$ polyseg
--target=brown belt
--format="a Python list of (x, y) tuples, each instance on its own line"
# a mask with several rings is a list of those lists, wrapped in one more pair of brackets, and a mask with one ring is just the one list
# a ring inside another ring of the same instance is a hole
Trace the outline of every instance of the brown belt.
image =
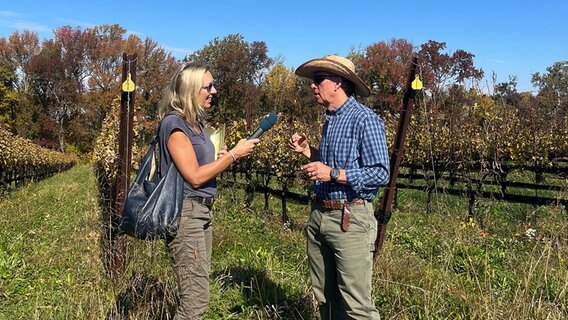
[(334, 200), (316, 199), (316, 203), (320, 204), (323, 207), (327, 209), (333, 209), (338, 210), (343, 208), (344, 203), (350, 205), (350, 206), (359, 205), (364, 205), (366, 200), (357, 198), (358, 199), (353, 199), (352, 201), (342, 200)]

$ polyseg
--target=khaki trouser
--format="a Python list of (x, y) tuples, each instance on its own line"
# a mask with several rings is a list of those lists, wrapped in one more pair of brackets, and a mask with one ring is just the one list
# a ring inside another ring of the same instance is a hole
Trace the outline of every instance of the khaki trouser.
[(371, 297), (371, 278), (373, 263), (374, 242), (377, 234), (377, 222), (374, 216), (372, 203), (365, 202), (365, 204), (353, 206), (350, 227), (346, 233), (341, 230), (340, 225), (342, 210), (334, 210), (326, 209), (316, 204), (312, 205), (312, 210), (308, 224), (306, 228), (308, 262), (313, 289), (319, 308), (322, 320), (365, 319), (381, 319)]
[(186, 198), (183, 203), (179, 228), (176, 237), (167, 244), (169, 253), (177, 280), (179, 291), (179, 305), (174, 319), (179, 320), (184, 319), (203, 319), (209, 303), (209, 280), (212, 240), (211, 224), (212, 218), (210, 209), (206, 206)]

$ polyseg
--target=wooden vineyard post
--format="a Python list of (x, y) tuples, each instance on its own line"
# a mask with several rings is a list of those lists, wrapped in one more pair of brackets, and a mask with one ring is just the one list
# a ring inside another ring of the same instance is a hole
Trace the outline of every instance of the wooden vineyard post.
[(119, 228), (119, 223), (124, 205), (125, 200), (130, 181), (133, 135), (133, 122), (136, 75), (136, 55), (128, 55), (123, 53), (120, 118), (119, 135), (118, 168), (116, 180), (115, 197), (115, 208), (116, 212), (110, 232), (110, 247), (111, 255), (109, 259), (110, 274), (112, 279), (115, 284), (120, 280), (125, 269), (126, 245), (126, 236), (118, 234)]
[(412, 63), (403, 99), (403, 104), (392, 150), (390, 161), (390, 176), (389, 183), (384, 187), (379, 206), (375, 212), (378, 223), (377, 237), (375, 241), (375, 250), (374, 257), (376, 258), (382, 248), (386, 232), (386, 227), (390, 219), (392, 203), (396, 189), (396, 181), (400, 165), (404, 152), (404, 142), (408, 126), (412, 115), (414, 99), (414, 95), (413, 82), (417, 80), (416, 75), (416, 70), (418, 62), (418, 58), (414, 56)]

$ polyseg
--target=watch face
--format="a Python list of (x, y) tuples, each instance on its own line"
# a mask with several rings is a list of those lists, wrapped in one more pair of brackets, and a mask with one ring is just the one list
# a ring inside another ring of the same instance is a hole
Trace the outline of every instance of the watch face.
[(339, 169), (335, 168), (332, 168), (331, 172), (330, 173), (330, 177), (332, 181), (338, 180), (337, 179), (339, 176)]

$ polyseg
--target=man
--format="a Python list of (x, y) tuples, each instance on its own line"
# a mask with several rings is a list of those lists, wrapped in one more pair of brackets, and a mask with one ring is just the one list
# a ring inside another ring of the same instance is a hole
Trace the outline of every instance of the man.
[(380, 187), (389, 181), (389, 162), (383, 121), (369, 108), (357, 102), (356, 95), (364, 97), (370, 95), (370, 90), (356, 74), (353, 62), (336, 54), (304, 62), (294, 73), (313, 80), (311, 87), (318, 103), (325, 107), (326, 117), (318, 150), (309, 145), (305, 135), (293, 133), (289, 145), (291, 150), (313, 161), (301, 167), (304, 174), (314, 182), (315, 199), (306, 229), (308, 262), (314, 294), (319, 306), (321, 318), (325, 320), (358, 319), (380, 319), (379, 314), (371, 298), (371, 278), (373, 263), (374, 242), (377, 234), (377, 226), (372, 203)]

